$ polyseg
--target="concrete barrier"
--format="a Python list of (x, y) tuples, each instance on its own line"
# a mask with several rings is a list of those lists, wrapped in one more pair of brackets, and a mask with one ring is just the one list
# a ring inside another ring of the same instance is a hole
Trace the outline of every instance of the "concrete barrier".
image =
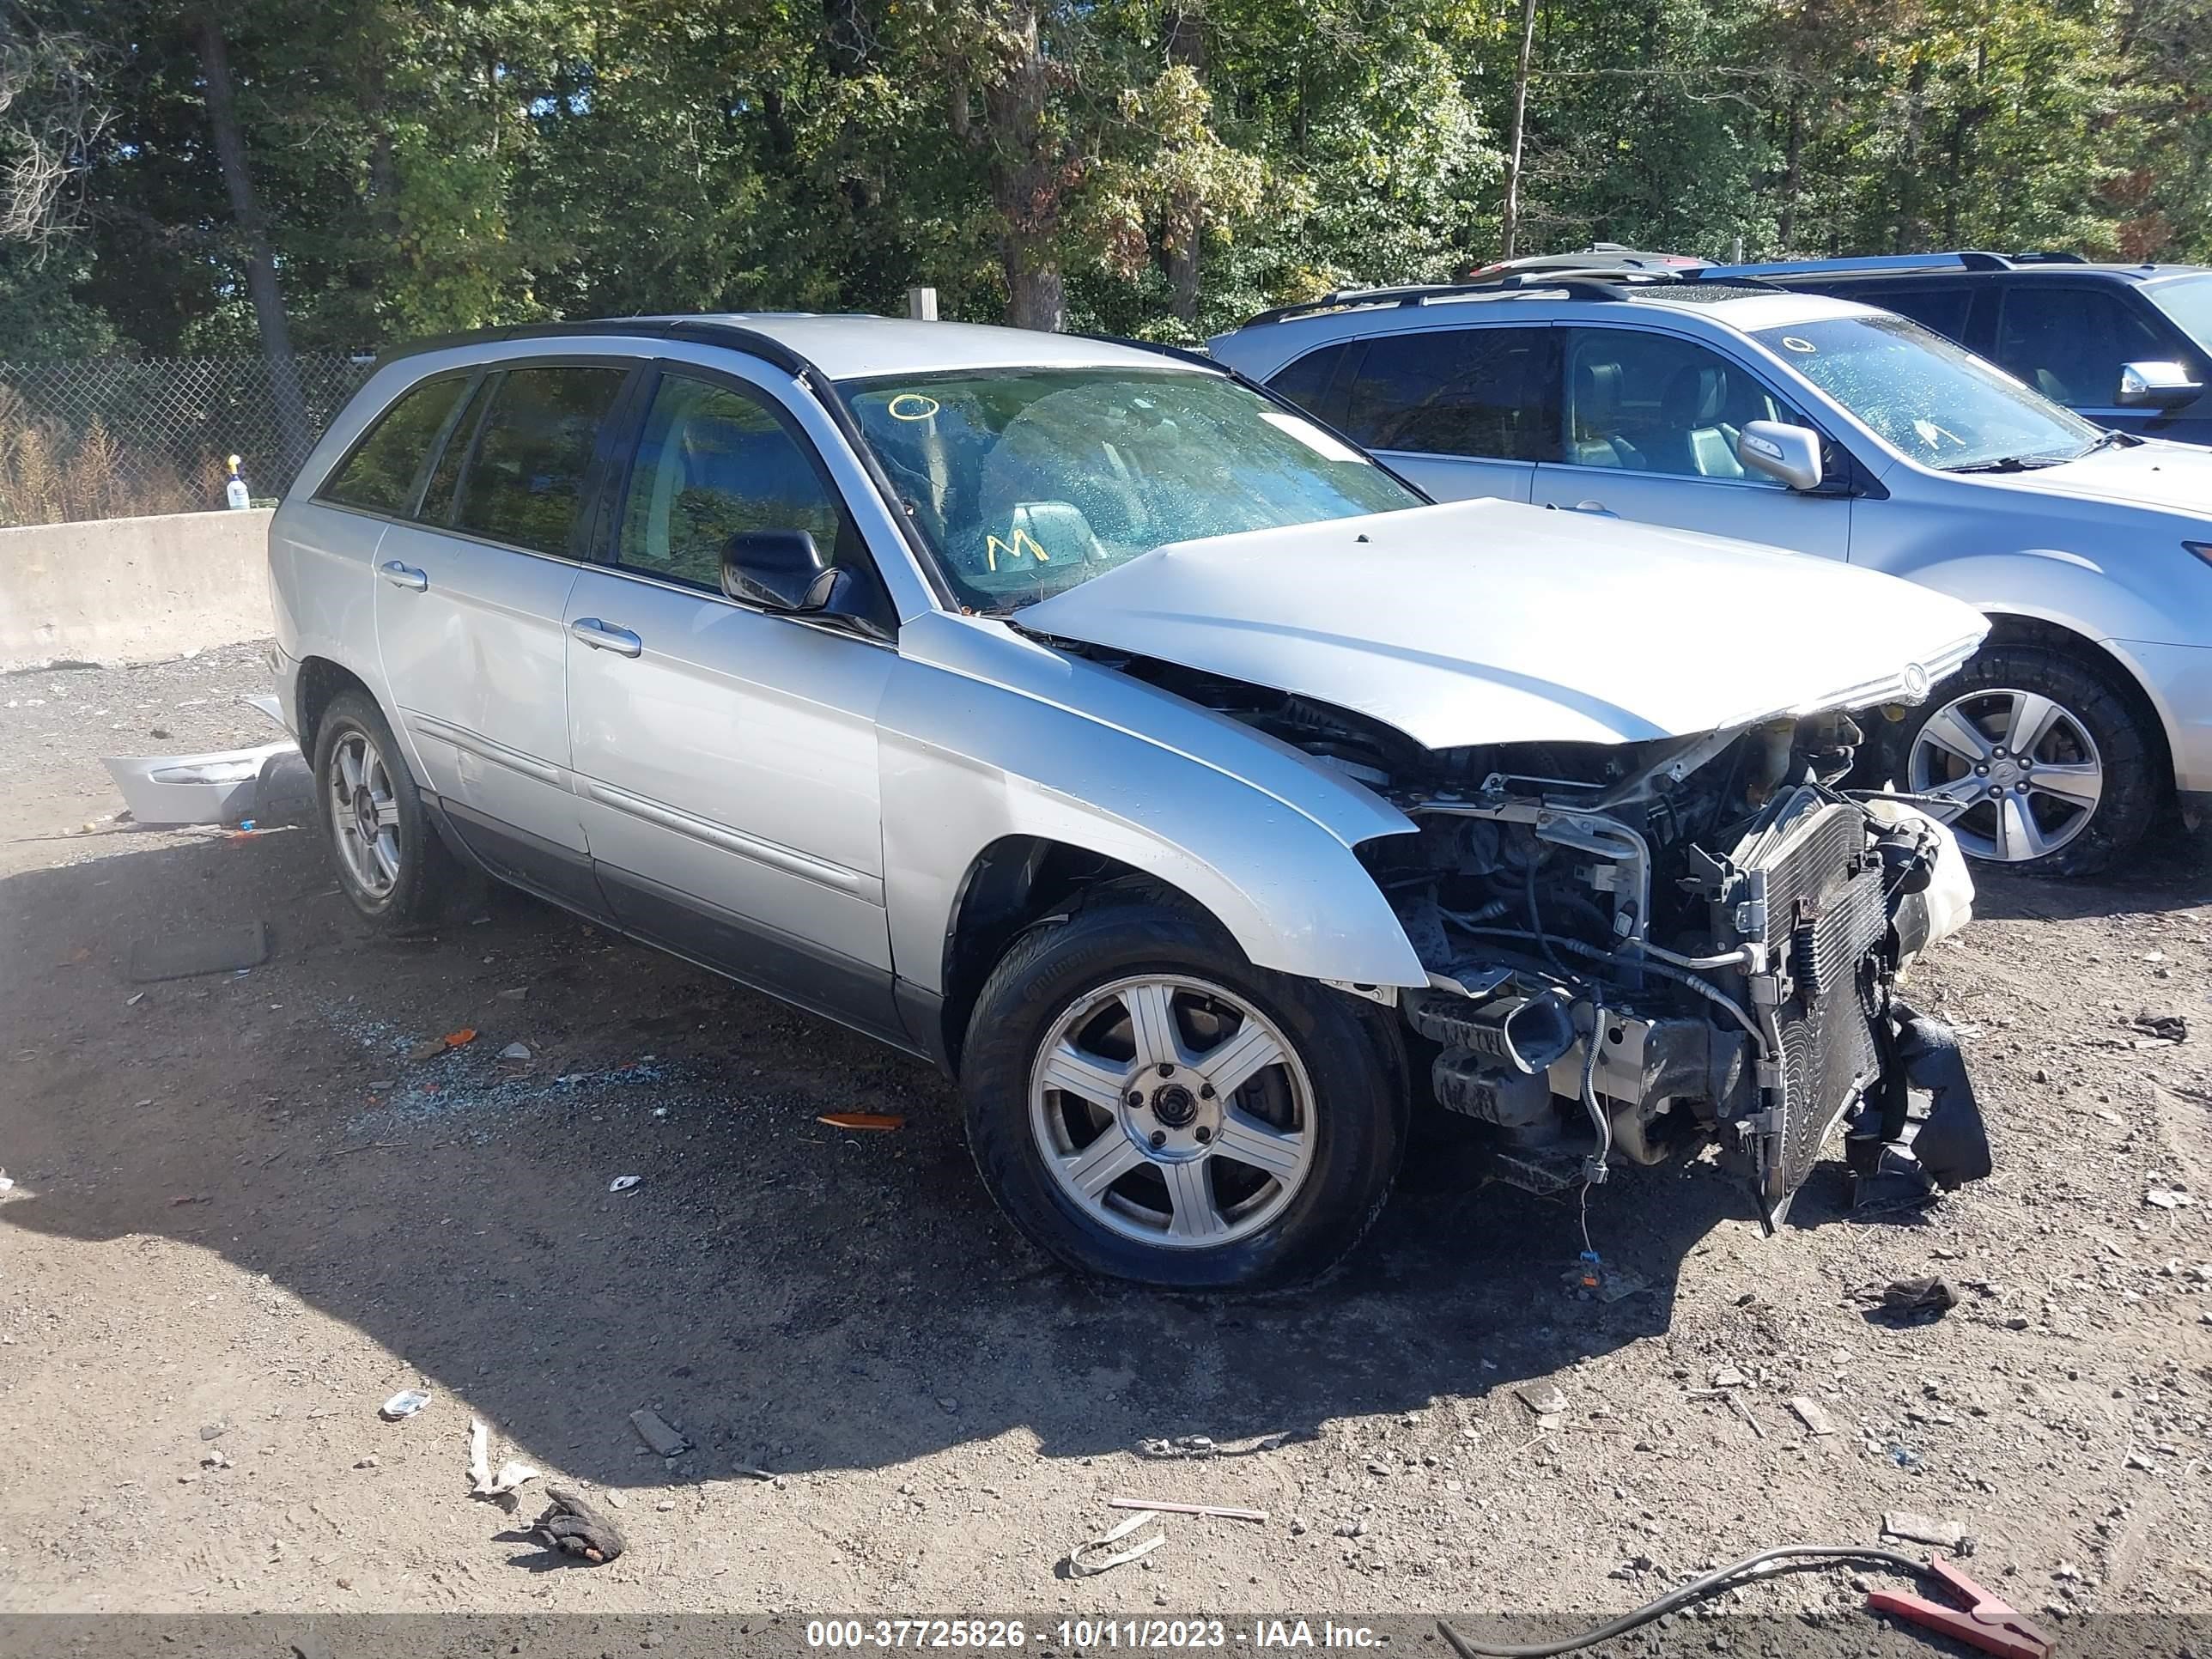
[(271, 509), (204, 512), (0, 529), (0, 673), (62, 660), (137, 663), (172, 659), (191, 650), (261, 639), (273, 632), (265, 550)]

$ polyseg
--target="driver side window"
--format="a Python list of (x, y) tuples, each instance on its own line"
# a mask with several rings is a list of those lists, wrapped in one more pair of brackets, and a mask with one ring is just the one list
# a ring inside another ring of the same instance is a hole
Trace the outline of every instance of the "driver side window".
[(1665, 335), (1621, 329), (1577, 328), (1569, 331), (1566, 365), (1567, 428), (1565, 458), (1568, 464), (1697, 478), (1720, 478), (1783, 487), (1744, 467), (1735, 452), (1742, 426), (1754, 420), (1806, 424), (1803, 417), (1775, 398), (1749, 371), (1696, 343)]
[(800, 530), (809, 532), (827, 562), (854, 563), (857, 547), (856, 534), (801, 440), (762, 398), (727, 386), (665, 374), (659, 381), (641, 436), (623, 507), (616, 557), (622, 567), (720, 592), (723, 549), (732, 537), (753, 531)]

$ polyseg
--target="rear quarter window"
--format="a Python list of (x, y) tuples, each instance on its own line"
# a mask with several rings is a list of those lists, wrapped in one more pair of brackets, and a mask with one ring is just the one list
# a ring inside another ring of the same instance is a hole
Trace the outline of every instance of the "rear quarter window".
[(319, 500), (395, 517), (405, 516), (412, 508), (416, 487), (422, 469), (470, 381), (466, 374), (454, 374), (423, 382), (402, 395), (370, 428), (316, 494)]
[(626, 377), (626, 368), (548, 366), (518, 368), (503, 375), (477, 432), (460, 486), (455, 527), (529, 550), (557, 555), (568, 554), (600, 424), (610, 412)]

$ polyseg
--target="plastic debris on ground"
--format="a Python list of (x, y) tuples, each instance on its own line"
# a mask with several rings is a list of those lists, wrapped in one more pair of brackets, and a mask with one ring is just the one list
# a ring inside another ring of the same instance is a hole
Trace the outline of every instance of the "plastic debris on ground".
[(0, 1170), (0, 1194), (4, 1194), (13, 1189), (15, 1182), (5, 1174), (4, 1170)]
[(496, 1500), (506, 1498), (523, 1484), (539, 1477), (539, 1470), (513, 1458), (503, 1462), (495, 1474), (490, 1469), (489, 1455), (489, 1430), (479, 1419), (471, 1419), (470, 1429), (468, 1472), (471, 1485), (471, 1495)]
[(1826, 1436), (1834, 1433), (1834, 1425), (1823, 1407), (1816, 1401), (1807, 1396), (1796, 1396), (1788, 1401), (1788, 1405), (1810, 1433), (1815, 1436)]
[(636, 1175), (623, 1175), (616, 1177), (611, 1182), (607, 1190), (611, 1194), (620, 1194), (634, 1189), (641, 1183), (642, 1176)]
[(2192, 1196), (2187, 1192), (2178, 1188), (2154, 1186), (2145, 1191), (2145, 1202), (2153, 1206), (2170, 1210), (2190, 1206), (2193, 1202)]
[(395, 1394), (385, 1401), (380, 1408), (380, 1414), (387, 1420), (397, 1421), (416, 1415), (428, 1404), (431, 1397), (428, 1390), (405, 1389)]
[(527, 1062), (532, 1059), (532, 1051), (525, 1044), (519, 1041), (509, 1044), (500, 1051), (498, 1058), (504, 1061)]
[(827, 1126), (854, 1131), (888, 1132), (902, 1129), (907, 1121), (902, 1115), (863, 1112), (841, 1112), (817, 1115), (817, 1121)]
[(1146, 1510), (1135, 1514), (1098, 1537), (1079, 1545), (1070, 1551), (1066, 1564), (1071, 1577), (1096, 1576), (1142, 1558), (1166, 1542), (1164, 1532), (1117, 1550), (1112, 1547), (1161, 1517), (1156, 1510)]

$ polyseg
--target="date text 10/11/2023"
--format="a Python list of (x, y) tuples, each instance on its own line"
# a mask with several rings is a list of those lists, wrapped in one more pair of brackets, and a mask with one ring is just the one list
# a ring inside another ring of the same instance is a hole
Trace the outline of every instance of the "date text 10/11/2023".
[(1364, 1650), (1380, 1646), (1382, 1638), (1368, 1626), (1276, 1617), (1231, 1622), (1216, 1619), (1079, 1618), (1030, 1624), (1018, 1619), (908, 1617), (891, 1619), (810, 1620), (805, 1627), (807, 1646), (818, 1650), (902, 1649), (982, 1652), (1023, 1650), (1030, 1645), (1080, 1651), (1117, 1650), (1235, 1650), (1292, 1652), (1305, 1650)]

